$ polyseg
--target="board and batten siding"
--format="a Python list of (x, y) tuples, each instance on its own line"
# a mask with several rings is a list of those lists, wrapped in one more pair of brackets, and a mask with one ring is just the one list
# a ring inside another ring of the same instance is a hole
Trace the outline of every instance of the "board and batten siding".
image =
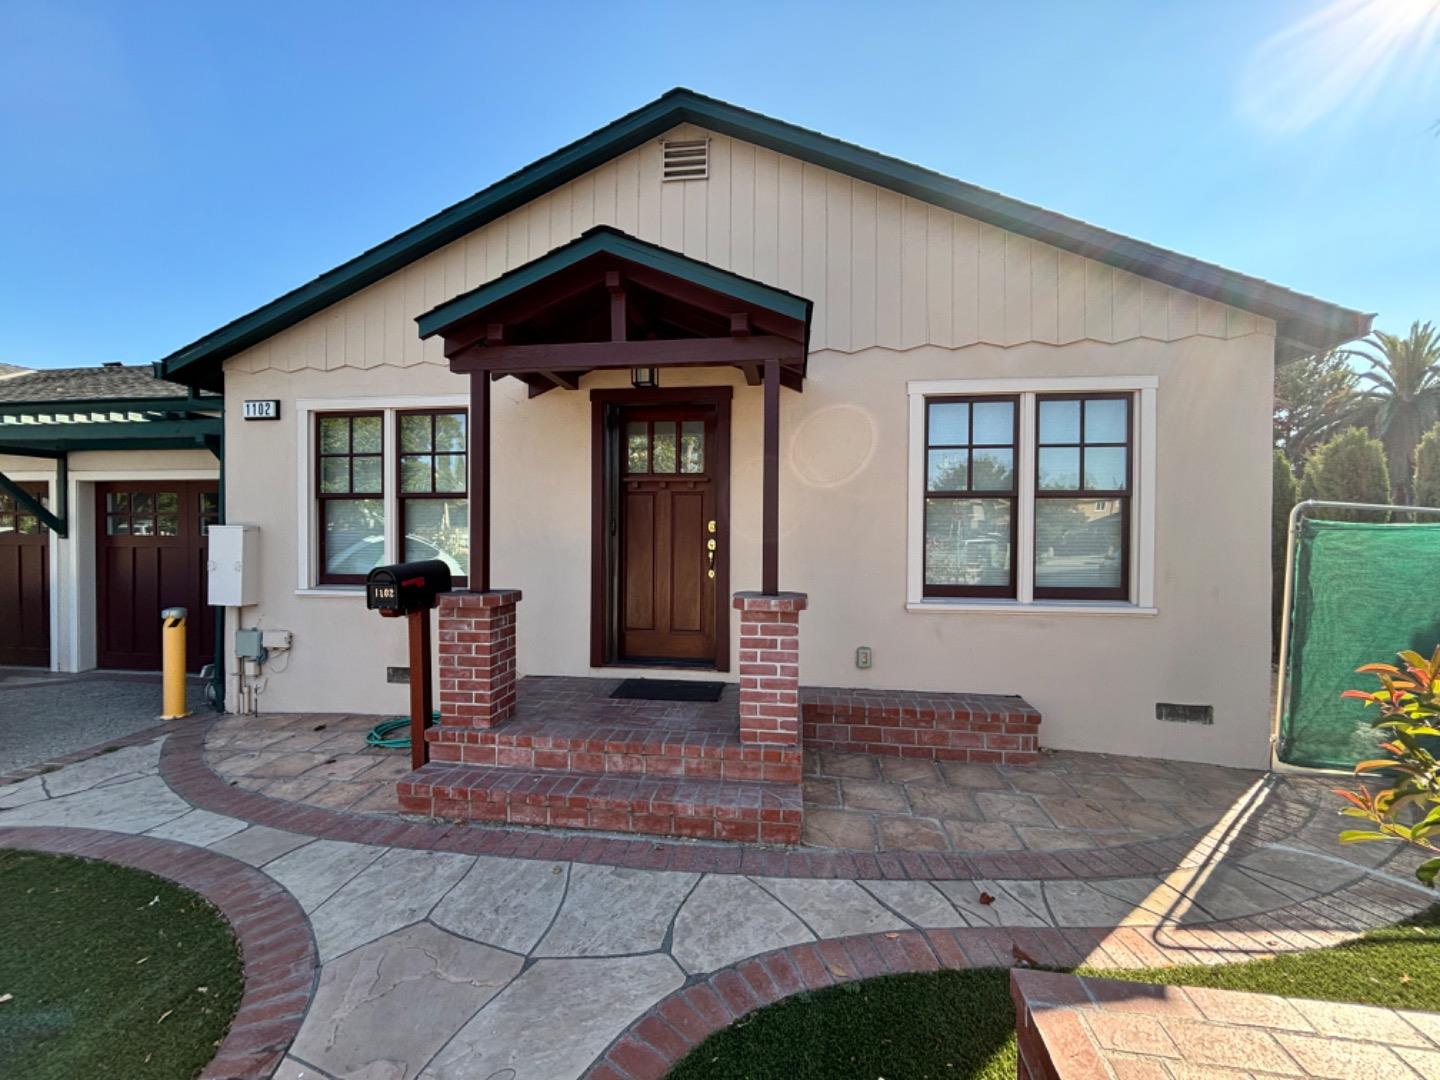
[(1223, 339), (1275, 332), (1271, 321), (761, 147), (685, 125), (666, 136), (710, 138), (709, 179), (662, 183), (660, 140), (650, 141), (494, 221), (228, 361), (232, 369), (249, 372), (444, 364), (440, 341), (420, 342), (413, 318), (434, 306), (512, 270), (602, 224), (814, 300), (811, 351), (907, 350), (923, 346), (1115, 343), (1137, 339), (1172, 341), (1194, 336)]

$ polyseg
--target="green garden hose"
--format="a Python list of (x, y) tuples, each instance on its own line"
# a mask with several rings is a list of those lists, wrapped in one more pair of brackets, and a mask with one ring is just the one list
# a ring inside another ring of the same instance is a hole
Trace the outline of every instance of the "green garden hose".
[[(411, 744), (408, 730), (410, 723), (410, 717), (394, 717), (380, 723), (367, 734), (366, 741), (367, 746), (385, 749), (408, 749)], [(438, 711), (432, 714), (435, 721), (441, 719)], [(404, 730), (404, 735), (393, 735), (391, 733)]]

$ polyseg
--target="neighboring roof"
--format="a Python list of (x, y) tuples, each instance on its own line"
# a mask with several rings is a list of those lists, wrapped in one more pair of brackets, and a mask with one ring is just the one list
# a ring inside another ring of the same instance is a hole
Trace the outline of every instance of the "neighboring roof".
[(163, 358), (161, 373), (191, 385), (221, 389), (221, 362), (616, 156), (685, 122), (819, 165), (1081, 255), (1275, 320), (1282, 357), (1326, 349), (1368, 333), (1373, 315), (1313, 298), (1250, 276), (1133, 239), (865, 148), (677, 87), (648, 104), (520, 170), (315, 279)]
[(605, 254), (683, 279), (702, 288), (741, 299), (807, 325), (813, 304), (807, 299), (636, 238), (610, 226), (593, 227), (570, 242), (434, 308), (416, 318), (421, 338), (428, 338), (455, 323), (557, 273), (597, 255)]
[(0, 379), (2, 379), (31, 371), (32, 369), (10, 364), (0, 363)]
[[(186, 385), (157, 378), (151, 365), (118, 365), (49, 369), (17, 369), (8, 377), (0, 378), (0, 404), (67, 403), (145, 399), (184, 399), (191, 392)], [(0, 369), (0, 377), (8, 374)]]

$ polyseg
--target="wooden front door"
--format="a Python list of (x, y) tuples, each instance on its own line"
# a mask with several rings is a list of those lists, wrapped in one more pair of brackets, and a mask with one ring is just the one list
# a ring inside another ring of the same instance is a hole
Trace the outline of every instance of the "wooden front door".
[(218, 490), (215, 482), (118, 482), (97, 485), (97, 660), (100, 667), (155, 671), (161, 667), (161, 610), (178, 606), (187, 608), (187, 670), (195, 671), (214, 658), (215, 611), (206, 604), (207, 527), (218, 519)]
[[(0, 614), (0, 664), (48, 666), (50, 661), (49, 555), (50, 533), (35, 515), (31, 514), (7, 492), (0, 490)], [(20, 483), (20, 487), (45, 502), (48, 485), (44, 483)]]
[(599, 663), (663, 663), (724, 669), (728, 656), (725, 591), (728, 586), (728, 396), (699, 392), (687, 400), (682, 390), (609, 392), (615, 400), (597, 407), (609, 443), (602, 494), (605, 551), (596, 561), (597, 571), (608, 578), (601, 617), (606, 625)]

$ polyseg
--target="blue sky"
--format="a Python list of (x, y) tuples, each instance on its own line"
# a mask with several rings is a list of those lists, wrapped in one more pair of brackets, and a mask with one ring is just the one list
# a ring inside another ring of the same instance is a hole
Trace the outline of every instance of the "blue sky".
[(851, 4), (409, 3), (187, 3), (0, 0), (0, 361), (35, 366), (152, 361), (669, 89), (681, 84), (1123, 232), (1379, 315), (1379, 327), (1440, 318), (1440, 58), (1438, 0), (1204, 0), (1169, 2)]

